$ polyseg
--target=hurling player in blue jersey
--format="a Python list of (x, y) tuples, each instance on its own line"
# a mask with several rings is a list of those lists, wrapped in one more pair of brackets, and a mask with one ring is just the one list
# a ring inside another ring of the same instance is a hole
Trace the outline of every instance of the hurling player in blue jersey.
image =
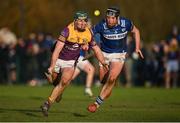
[(127, 51), (126, 38), (129, 32), (133, 33), (134, 39), (135, 39), (136, 47), (135, 52), (139, 54), (141, 58), (144, 58), (140, 49), (140, 33), (139, 31), (133, 23), (129, 20), (123, 17), (120, 17), (120, 10), (115, 7), (111, 7), (106, 10), (106, 18), (92, 28), (94, 34), (95, 34), (99, 33), (101, 37), (100, 36), (101, 40), (100, 46), (102, 51), (104, 55), (106, 64), (108, 64), (110, 69), (108, 71), (103, 68), (101, 64), (100, 65), (100, 79), (103, 84), (103, 86), (101, 90), (99, 95), (94, 103), (89, 105), (87, 109), (88, 109), (89, 112), (95, 112), (103, 102), (106, 99), (111, 95), (112, 89), (115, 85), (115, 81), (120, 73), (124, 64), (126, 53)]

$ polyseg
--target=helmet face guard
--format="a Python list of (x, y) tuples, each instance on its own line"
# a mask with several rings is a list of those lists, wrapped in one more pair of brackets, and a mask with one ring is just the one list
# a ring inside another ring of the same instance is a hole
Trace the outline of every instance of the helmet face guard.
[(118, 17), (120, 14), (120, 10), (119, 9), (114, 7), (109, 7), (111, 8), (108, 8), (106, 12), (106, 16), (113, 16)]
[(87, 23), (88, 19), (88, 14), (85, 12), (81, 11), (77, 11), (74, 16), (74, 20), (85, 20)]

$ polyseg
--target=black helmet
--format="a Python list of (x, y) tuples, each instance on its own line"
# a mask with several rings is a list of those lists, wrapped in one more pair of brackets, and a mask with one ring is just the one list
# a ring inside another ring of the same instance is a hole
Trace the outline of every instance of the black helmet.
[(120, 10), (116, 7), (109, 7), (106, 11), (106, 16), (113, 16), (118, 17), (120, 14)]
[(77, 11), (74, 16), (74, 19), (77, 20), (77, 19), (84, 20), (88, 20), (88, 14), (86, 12), (82, 11)]

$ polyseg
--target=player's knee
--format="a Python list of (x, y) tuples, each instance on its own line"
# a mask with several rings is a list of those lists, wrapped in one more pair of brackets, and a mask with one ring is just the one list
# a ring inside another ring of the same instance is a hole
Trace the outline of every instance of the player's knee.
[(86, 72), (89, 74), (94, 74), (95, 70), (95, 68), (93, 67), (89, 67), (88, 71)]
[(114, 83), (116, 79), (115, 77), (110, 75), (109, 78), (109, 83)]
[(65, 87), (69, 84), (69, 80), (65, 79), (62, 79), (60, 83), (63, 87)]
[(95, 68), (93, 67), (91, 67), (90, 71), (93, 75), (95, 71)]

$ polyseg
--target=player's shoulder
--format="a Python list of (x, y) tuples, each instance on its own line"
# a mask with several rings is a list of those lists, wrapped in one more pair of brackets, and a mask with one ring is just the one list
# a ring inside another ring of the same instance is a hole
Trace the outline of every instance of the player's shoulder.
[(120, 17), (119, 20), (121, 22), (127, 22), (125, 23), (131, 22), (131, 20), (125, 17)]
[(72, 22), (70, 23), (65, 27), (71, 29), (72, 28), (73, 30), (74, 26), (74, 22)]
[(120, 17), (119, 20), (122, 27), (126, 27), (128, 25), (132, 25), (132, 21), (129, 19), (124, 17)]
[(65, 37), (69, 37), (68, 36), (70, 32), (71, 29), (72, 31), (71, 27), (72, 29), (72, 23), (71, 23), (67, 25), (63, 28), (63, 29), (60, 34), (61, 35)]

